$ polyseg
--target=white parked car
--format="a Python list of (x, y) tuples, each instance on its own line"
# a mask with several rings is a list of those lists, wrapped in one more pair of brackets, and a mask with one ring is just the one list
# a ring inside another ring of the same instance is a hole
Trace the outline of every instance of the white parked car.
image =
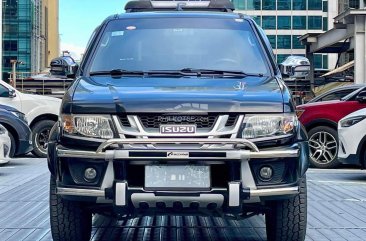
[(0, 165), (3, 165), (8, 163), (10, 158), (9, 155), (11, 147), (11, 141), (7, 130), (4, 126), (0, 124)]
[(338, 157), (339, 161), (344, 164), (353, 164), (362, 166), (366, 166), (366, 108), (359, 110), (354, 112), (346, 116), (338, 122), (338, 128), (339, 144)]
[(47, 151), (46, 146), (48, 139), (49, 132), (58, 118), (59, 111), (61, 103), (61, 99), (45, 96), (30, 94), (22, 93), (3, 81), (0, 80), (0, 104), (7, 105), (15, 108), (21, 112), (25, 114), (28, 121), (29, 127), (31, 128), (33, 136), (33, 154), (39, 157), (47, 157)]

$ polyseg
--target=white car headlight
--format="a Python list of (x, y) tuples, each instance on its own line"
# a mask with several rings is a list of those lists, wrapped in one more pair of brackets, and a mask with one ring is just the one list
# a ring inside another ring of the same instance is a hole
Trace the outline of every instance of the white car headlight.
[(362, 116), (356, 116), (348, 118), (345, 119), (340, 121), (341, 128), (342, 127), (349, 127), (354, 125), (365, 119), (366, 117), (365, 115), (360, 115)]
[(114, 137), (113, 132), (111, 126), (111, 118), (107, 116), (79, 115), (62, 115), (62, 124), (64, 132), (71, 134), (78, 134), (82, 136), (97, 138), (106, 139), (110, 139)]
[(249, 139), (272, 139), (284, 137), (292, 135), (296, 129), (297, 126), (299, 125), (298, 120), (295, 114), (266, 114), (264, 115), (247, 115), (244, 120), (244, 126), (242, 134), (242, 138)]

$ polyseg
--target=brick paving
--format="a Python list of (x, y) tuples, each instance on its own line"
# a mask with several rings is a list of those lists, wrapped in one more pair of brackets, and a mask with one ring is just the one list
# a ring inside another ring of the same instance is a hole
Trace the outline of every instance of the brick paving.
[[(324, 240), (337, 241), (348, 241), (366, 240), (366, 171), (354, 169), (322, 170), (310, 169), (307, 175), (308, 181), (308, 221), (307, 240), (320, 241)], [(22, 158), (14, 160), (9, 164), (0, 168), (0, 241), (6, 240), (15, 241), (25, 240), (29, 241), (52, 240), (50, 233), (48, 207), (48, 188), (49, 176), (45, 159)], [(224, 240), (249, 240), (253, 241), (266, 240), (264, 219), (261, 215), (240, 221), (218, 218), (169, 216), (150, 216), (119, 221), (101, 216), (96, 216), (93, 220), (93, 231), (92, 240), (98, 241), (103, 240)]]

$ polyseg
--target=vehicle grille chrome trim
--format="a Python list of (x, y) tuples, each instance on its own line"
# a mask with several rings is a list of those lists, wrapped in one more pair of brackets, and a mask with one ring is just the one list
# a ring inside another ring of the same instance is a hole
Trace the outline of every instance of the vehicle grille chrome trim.
[[(113, 116), (113, 120), (116, 126), (117, 130), (119, 134), (125, 136), (125, 135), (132, 136), (139, 138), (143, 137), (147, 138), (152, 137), (163, 137), (176, 136), (177, 134), (161, 134), (159, 128), (145, 128), (137, 115), (128, 115), (127, 117), (130, 123), (131, 127), (123, 126), (119, 117), (117, 116)], [(225, 126), (229, 119), (229, 114), (226, 115), (218, 115), (217, 119), (214, 124), (212, 128), (197, 128), (197, 132), (193, 134), (185, 135), (191, 137), (206, 137), (210, 138), (221, 136), (230, 135), (234, 135), (236, 136), (244, 119), (244, 115), (239, 115), (234, 126)]]

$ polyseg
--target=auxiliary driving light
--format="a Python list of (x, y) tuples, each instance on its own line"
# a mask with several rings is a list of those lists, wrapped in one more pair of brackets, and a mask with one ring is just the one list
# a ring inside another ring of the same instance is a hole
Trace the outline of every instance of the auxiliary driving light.
[(85, 168), (84, 176), (87, 182), (88, 181), (93, 181), (97, 176), (97, 171), (93, 168), (87, 168), (86, 170)]
[(273, 175), (273, 171), (271, 167), (265, 166), (266, 167), (262, 167), (260, 170), (260, 174), (259, 172), (261, 178), (265, 180), (267, 180), (271, 179)]

